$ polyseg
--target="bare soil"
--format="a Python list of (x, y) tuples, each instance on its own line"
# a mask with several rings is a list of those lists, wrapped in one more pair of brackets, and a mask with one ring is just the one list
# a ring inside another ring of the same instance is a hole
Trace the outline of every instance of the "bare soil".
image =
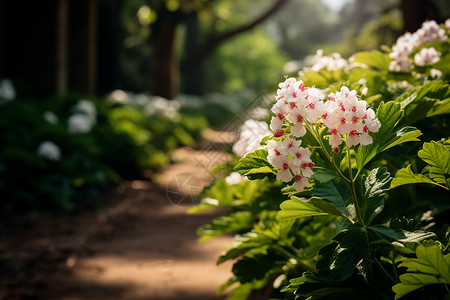
[(196, 230), (199, 226), (210, 222), (221, 211), (207, 212), (193, 215), (187, 214), (187, 209), (197, 202), (195, 194), (211, 180), (208, 170), (213, 164), (227, 159), (223, 154), (181, 148), (175, 154), (176, 163), (168, 167), (151, 180), (141, 180), (127, 181), (101, 195), (105, 203), (101, 209), (70, 216), (39, 216), (24, 220), (0, 232), (0, 299), (58, 299), (69, 300), (94, 299), (173, 300), (177, 299), (196, 300), (224, 299), (226, 295), (216, 296), (216, 291), (231, 275), (231, 263), (215, 266), (216, 259), (222, 251), (231, 245), (231, 237), (225, 236), (202, 243), (197, 242)]

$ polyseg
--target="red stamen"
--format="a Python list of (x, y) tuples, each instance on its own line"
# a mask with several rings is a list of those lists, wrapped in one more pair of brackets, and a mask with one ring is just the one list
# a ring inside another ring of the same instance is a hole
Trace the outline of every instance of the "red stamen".
[(274, 137), (279, 137), (283, 135), (284, 134), (284, 130), (282, 129), (280, 129), (276, 131), (274, 135)]

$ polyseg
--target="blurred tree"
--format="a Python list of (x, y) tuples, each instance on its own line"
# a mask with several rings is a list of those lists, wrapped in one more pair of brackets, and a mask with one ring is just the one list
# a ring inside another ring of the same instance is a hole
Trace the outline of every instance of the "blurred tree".
[(267, 31), (274, 39), (282, 50), (293, 59), (297, 59), (302, 58), (311, 53), (317, 45), (336, 41), (336, 14), (329, 9), (322, 1), (310, 0), (293, 0), (286, 5), (280, 12), (265, 24)]
[[(179, 69), (176, 54), (176, 30), (179, 24), (186, 24), (185, 39), (184, 45), (185, 49), (182, 65), (185, 82), (183, 86), (183, 91), (192, 94), (203, 94), (204, 66), (207, 57), (223, 42), (235, 36), (252, 29), (267, 19), (290, 0), (274, 0), (270, 6), (258, 16), (244, 24), (225, 30), (219, 30), (221, 27), (214, 26), (220, 19), (217, 13), (212, 8), (213, 0), (147, 0), (148, 8), (152, 11), (148, 15), (151, 33), (149, 41), (153, 47), (153, 57), (154, 61), (152, 87), (153, 93), (169, 99), (173, 98), (177, 92), (179, 73)], [(213, 23), (209, 26), (199, 26), (199, 15), (203, 11), (211, 14), (209, 19)]]

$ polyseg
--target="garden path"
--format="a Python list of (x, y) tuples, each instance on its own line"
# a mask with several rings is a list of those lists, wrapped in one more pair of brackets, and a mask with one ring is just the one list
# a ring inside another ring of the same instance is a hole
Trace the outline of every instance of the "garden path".
[[(217, 288), (231, 276), (231, 264), (216, 266), (215, 262), (220, 252), (231, 245), (231, 236), (219, 237), (203, 243), (198, 243), (195, 231), (200, 225), (210, 222), (219, 212), (208, 212), (192, 215), (187, 214), (187, 209), (197, 201), (193, 195), (211, 180), (207, 170), (215, 163), (226, 160), (228, 156), (213, 150), (195, 150), (188, 148), (180, 148), (174, 154), (175, 163), (164, 169), (153, 181), (139, 180), (125, 182), (105, 196), (110, 201), (116, 204), (97, 214), (78, 216), (72, 219), (62, 220), (54, 219), (43, 225), (36, 231), (30, 231), (28, 238), (20, 235), (8, 241), (18, 249), (22, 247), (22, 257), (29, 257), (25, 260), (36, 268), (26, 283), (22, 282), (18, 278), (10, 279), (9, 288), (22, 284), (22, 293), (3, 293), (4, 299), (25, 299), (23, 293), (36, 299), (81, 300), (87, 299), (166, 300), (182, 299), (187, 300), (202, 300), (225, 299), (223, 295), (219, 297), (215, 295)], [(57, 267), (45, 265), (44, 260), (51, 260), (58, 263)], [(22, 281), (26, 279), (26, 275), (22, 274)], [(67, 222), (73, 223), (68, 227)]]

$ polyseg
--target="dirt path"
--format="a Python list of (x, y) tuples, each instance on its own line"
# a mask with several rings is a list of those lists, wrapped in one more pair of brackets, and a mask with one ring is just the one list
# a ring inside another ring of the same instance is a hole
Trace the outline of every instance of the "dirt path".
[[(200, 300), (225, 299), (224, 295), (216, 298), (215, 293), (219, 286), (231, 276), (231, 264), (214, 265), (218, 255), (231, 244), (231, 237), (220, 237), (204, 243), (198, 243), (195, 231), (201, 225), (209, 222), (219, 212), (211, 212), (193, 215), (186, 214), (186, 210), (197, 200), (192, 196), (211, 180), (205, 167), (214, 154), (185, 148), (175, 152), (176, 163), (165, 169), (157, 178), (157, 183), (146, 181), (125, 182), (108, 196), (117, 204), (99, 214), (83, 215), (83, 219), (53, 220), (43, 226), (41, 234), (31, 231), (27, 236), (32, 240), (24, 241), (24, 235), (7, 240), (14, 245), (8, 249), (24, 249), (22, 254), (17, 252), (17, 257), (26, 256), (30, 246), (40, 249), (40, 254), (27, 260), (21, 265), (33, 264), (26, 269), (33, 274), (26, 284), (13, 276), (2, 286), (12, 290), (22, 288), (22, 293), (0, 293), (0, 299), (59, 299), (63, 300), (94, 299), (173, 300), (177, 299)], [(42, 267), (46, 259), (56, 254), (58, 266)], [(47, 233), (62, 230), (59, 225), (70, 232), (61, 236)], [(214, 162), (226, 159), (223, 155), (215, 155)], [(35, 266), (41, 266), (38, 272), (32, 273)], [(68, 226), (67, 222), (72, 222), (72, 226)], [(17, 286), (21, 284), (27, 288)]]

